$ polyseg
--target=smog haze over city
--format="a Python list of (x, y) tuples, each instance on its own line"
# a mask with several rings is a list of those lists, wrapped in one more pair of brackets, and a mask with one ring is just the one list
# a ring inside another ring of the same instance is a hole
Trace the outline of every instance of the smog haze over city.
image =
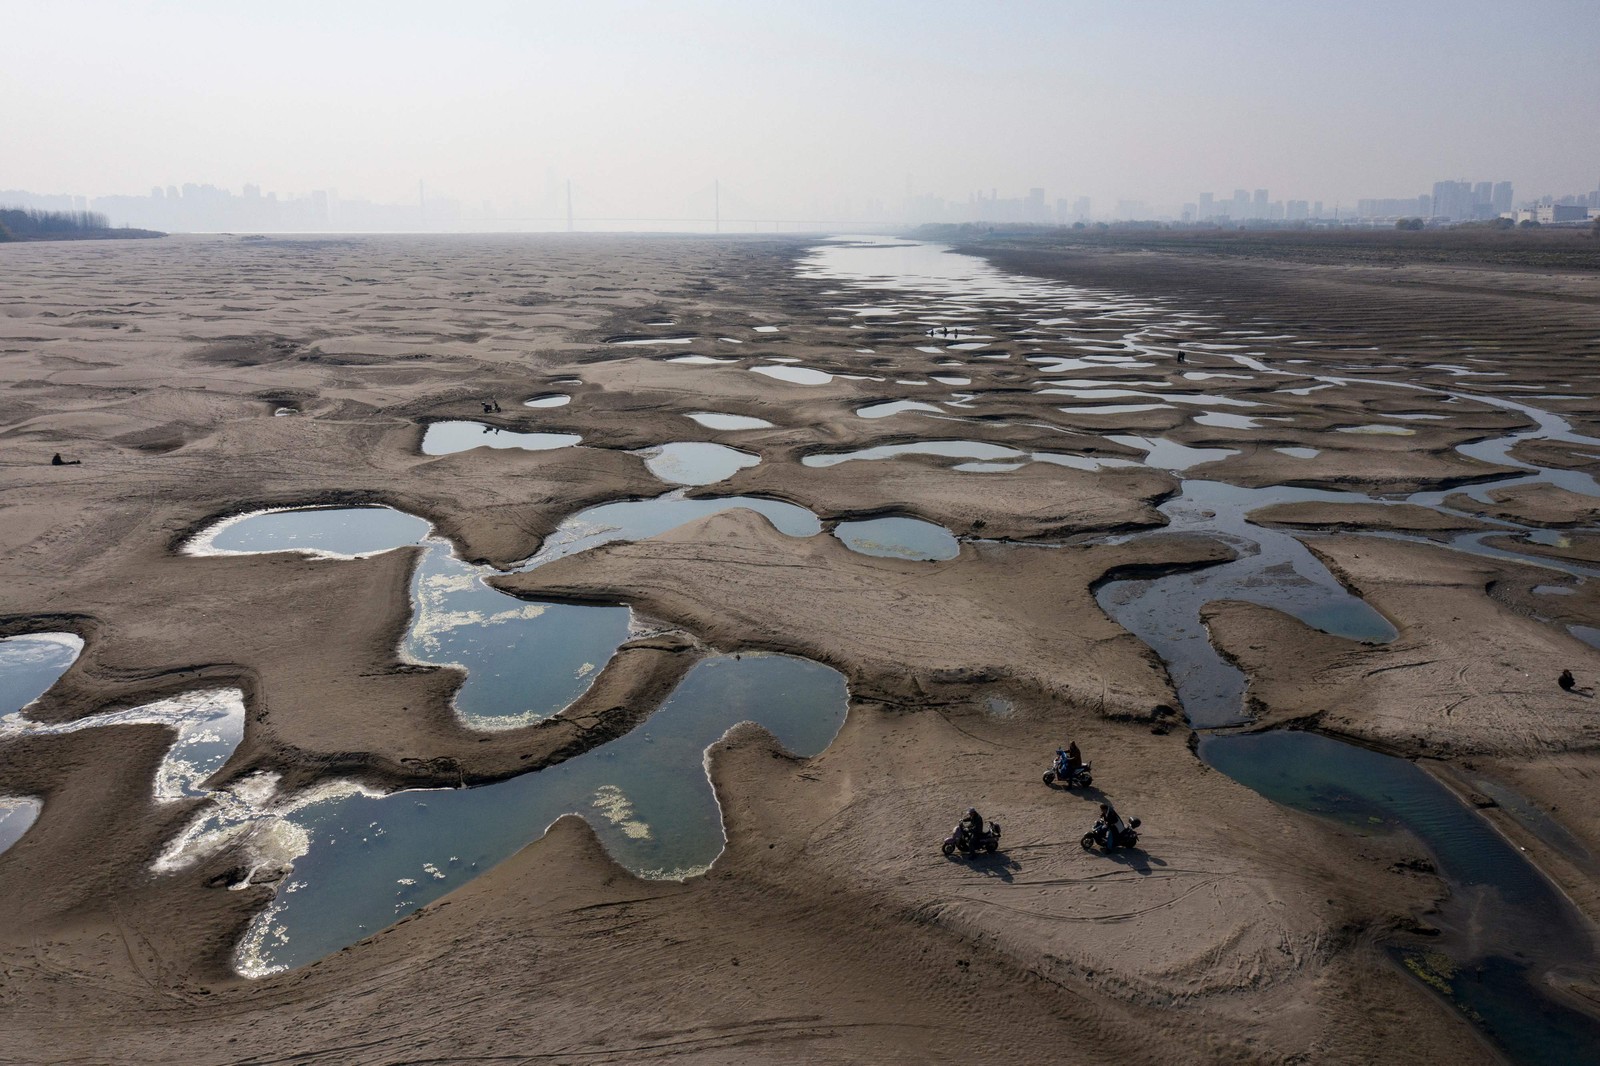
[(1439, 181), (1512, 182), (1517, 203), (1595, 190), (1600, 163), (1591, 132), (1600, 74), (1593, 52), (1600, 7), (1586, 0), (1353, 2), (1330, 6), (1243, 0), (1179, 3), (714, 2), (553, 4), (374, 2), (232, 5), (67, 0), (12, 9), (0, 91), (9, 103), (0, 205), (96, 208), (117, 224), (206, 229), (204, 217), (176, 218), (168, 198), (261, 198), (273, 211), (234, 203), (214, 227), (337, 228), (341, 217), (359, 228), (562, 229), (569, 211), (598, 228), (704, 228), (718, 216), (732, 229), (787, 222), (899, 224), (981, 217), (980, 201), (1037, 199), (1032, 220), (1205, 217), (1203, 194), (1230, 202), (1236, 189), (1350, 214), (1363, 197), (1416, 201)]

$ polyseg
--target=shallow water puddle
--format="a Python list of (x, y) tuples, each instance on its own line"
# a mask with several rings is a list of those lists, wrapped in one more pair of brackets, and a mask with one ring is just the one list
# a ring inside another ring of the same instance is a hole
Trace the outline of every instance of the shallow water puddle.
[(1097, 592), (1097, 600), (1110, 616), (1149, 645), (1166, 661), (1186, 713), (1196, 727), (1213, 727), (1239, 721), (1243, 710), (1244, 676), (1216, 652), (1199, 617), (1206, 602), (1235, 598), (1280, 610), (1313, 627), (1352, 640), (1389, 641), (1397, 633), (1387, 619), (1342, 586), (1293, 534), (1248, 523), (1248, 513), (1279, 502), (1369, 502), (1360, 494), (1282, 487), (1247, 489), (1218, 482), (1189, 480), (1182, 482), (1182, 493), (1159, 508), (1170, 521), (1163, 533), (1191, 532), (1219, 536), (1242, 553), (1236, 561), (1159, 579), (1109, 582)]
[(866, 555), (916, 560), (948, 560), (959, 556), (960, 543), (944, 526), (904, 516), (890, 516), (867, 520), (841, 522), (834, 528), (834, 535), (852, 550)]
[(541, 396), (537, 396), (524, 401), (522, 405), (526, 407), (542, 409), (565, 406), (571, 402), (572, 396), (565, 394), (552, 394)]
[(789, 383), (803, 385), (820, 385), (829, 383), (834, 376), (830, 373), (814, 369), (787, 365), (760, 365), (749, 368), (751, 372), (759, 374)]
[[(46, 692), (72, 664), (81, 652), (83, 644), (80, 638), (68, 633), (39, 633), (0, 639), (0, 736), (4, 736), (3, 723)], [(0, 795), (0, 854), (16, 842), (31, 826), (42, 809), (42, 803), (33, 797)]]
[(186, 543), (181, 551), (194, 556), (257, 554), (267, 552), (297, 552), (315, 557), (340, 559), (359, 558), (423, 542), (431, 527), (426, 520), (384, 506), (351, 508), (321, 507), (287, 508), (253, 512), (228, 518), (208, 528)]
[[(1118, 458), (1104, 458), (1049, 452), (1024, 452), (1014, 448), (981, 441), (957, 441), (939, 440), (875, 446), (844, 453), (828, 453), (808, 455), (802, 458), (803, 466), (828, 467), (851, 461), (891, 459), (911, 455), (923, 455), (984, 461), (983, 464), (963, 464), (953, 468), (959, 471), (988, 472), (1015, 469), (1027, 462), (1040, 462), (1091, 471), (1107, 468), (1138, 466), (1136, 461)], [(995, 465), (995, 460), (1022, 460), (1015, 464)]]
[[(22, 710), (47, 691), (82, 653), (83, 640), (70, 633), (41, 633), (0, 639), (0, 740), (29, 736), (60, 735), (112, 725), (159, 724), (176, 728), (178, 735), (157, 769), (152, 795), (159, 803), (206, 795), (200, 784), (216, 772), (232, 754), (242, 736), (244, 709), (242, 693), (235, 689), (193, 691), (128, 709), (106, 712), (64, 723), (44, 723), (27, 718)], [(0, 850), (19, 837), (38, 812), (37, 801), (5, 798), (0, 799)]]
[(1258, 428), (1260, 424), (1258, 418), (1222, 412), (1214, 412), (1208, 411), (1194, 417), (1193, 421), (1197, 424), (1212, 427), (1242, 429), (1251, 429)]
[(1157, 469), (1176, 471), (1200, 464), (1217, 461), (1239, 453), (1237, 449), (1189, 447), (1164, 438), (1133, 435), (1108, 435), (1109, 440), (1147, 453), (1144, 465)]
[(21, 838), (37, 819), (43, 805), (41, 801), (28, 797), (17, 797), (0, 795), (0, 853), (4, 852)]
[(632, 618), (630, 608), (526, 601), (503, 593), (483, 583), (485, 570), (457, 559), (446, 542), (430, 538), (427, 551), (414, 574), (411, 585), (412, 619), (401, 646), (404, 658), (429, 665), (458, 667), (466, 673), (453, 701), (458, 716), (468, 728), (498, 730), (527, 726), (557, 713), (583, 695), (629, 634)]
[(460, 667), (467, 673), (453, 703), (465, 726), (483, 729), (511, 729), (554, 714), (582, 694), (627, 636), (631, 620), (629, 608), (531, 602), (504, 594), (482, 583), (488, 570), (457, 559), (447, 541), (429, 536), (427, 521), (385, 507), (335, 510), (288, 509), (233, 518), (195, 538), (187, 549), (191, 554), (301, 552), (343, 558), (419, 543), (427, 548), (411, 579), (412, 618), (401, 644), (401, 653), (422, 664)]
[(1180, 393), (1152, 393), (1134, 389), (1106, 388), (1069, 388), (1047, 387), (1036, 390), (1038, 395), (1065, 395), (1080, 399), (1119, 399), (1124, 398), (1207, 406), (1213, 405), (1237, 407), (1263, 407), (1261, 402), (1216, 395)]
[(235, 958), (240, 972), (252, 977), (311, 962), (378, 930), (483, 872), (535, 839), (562, 813), (585, 815), (614, 859), (644, 877), (681, 878), (705, 871), (725, 842), (718, 807), (703, 766), (703, 751), (739, 721), (756, 721), (794, 753), (814, 756), (830, 743), (844, 718), (848, 698), (843, 677), (826, 666), (775, 654), (711, 657), (693, 668), (670, 698), (646, 723), (624, 736), (560, 764), (493, 785), (453, 790), (406, 791), (383, 796), (344, 793), (268, 816), (291, 822), (304, 841), (304, 853), (295, 858), (292, 880), (281, 889), (274, 905), (254, 922)]
[(687, 355), (664, 360), (668, 363), (684, 365), (723, 365), (735, 363), (739, 360), (718, 358), (704, 355)]
[(705, 428), (728, 431), (773, 428), (775, 424), (760, 418), (726, 413), (704, 412), (692, 412), (686, 416)]
[(468, 421), (448, 421), (428, 424), (421, 445), (421, 452), (426, 455), (445, 455), (478, 448), (515, 449), (534, 451), (557, 449), (577, 445), (583, 438), (577, 434), (538, 432), (529, 433), (506, 430), (486, 424)]
[(856, 409), (856, 415), (863, 418), (872, 419), (880, 418), (908, 412), (920, 412), (941, 413), (941, 408), (932, 404), (906, 400), (902, 400), (872, 405)]
[(0, 741), (22, 737), (63, 735), (96, 728), (125, 725), (165, 725), (178, 733), (157, 769), (151, 790), (155, 800), (162, 803), (207, 795), (201, 784), (221, 768), (236, 748), (242, 736), (245, 709), (242, 691), (235, 689), (196, 690), (122, 710), (110, 711), (62, 723), (39, 722), (27, 717), (21, 710), (54, 684), (81, 652), (82, 642), (73, 635), (54, 633), (22, 636), (0, 640), (0, 706), (9, 709), (0, 718)]
[(1115, 415), (1173, 409), (1171, 405), (1163, 403), (1146, 403), (1142, 404), (1103, 404), (1074, 407), (1056, 408), (1063, 413), (1085, 415)]
[(668, 483), (686, 485), (703, 485), (725, 480), (741, 469), (759, 464), (761, 456), (713, 443), (701, 442), (677, 442), (658, 446), (642, 451), (647, 469), (657, 478)]
[(545, 540), (538, 553), (519, 569), (525, 570), (617, 540), (643, 540), (660, 534), (699, 518), (729, 510), (743, 508), (762, 514), (781, 532), (791, 537), (808, 537), (818, 534), (822, 527), (817, 517), (805, 508), (782, 501), (745, 496), (702, 499), (685, 497), (681, 490), (654, 499), (619, 501), (590, 508), (566, 519)]
[(47, 632), (0, 638), (0, 719), (12, 716), (41, 696), (66, 672), (81, 653), (84, 645), (82, 639), (71, 633)]

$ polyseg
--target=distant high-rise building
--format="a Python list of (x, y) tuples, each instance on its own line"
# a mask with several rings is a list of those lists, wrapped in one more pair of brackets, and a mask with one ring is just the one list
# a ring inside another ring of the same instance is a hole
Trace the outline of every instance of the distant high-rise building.
[(1268, 190), (1264, 189), (1255, 189), (1249, 218), (1258, 219), (1264, 219), (1269, 218)]
[(1233, 219), (1244, 219), (1249, 217), (1249, 193), (1243, 189), (1235, 189), (1233, 193), (1230, 214)]
[(1091, 199), (1088, 197), (1079, 197), (1074, 203), (1073, 208), (1074, 222), (1088, 222), (1091, 216)]
[(1434, 184), (1431, 203), (1433, 216), (1455, 221), (1473, 217), (1472, 206), (1472, 185), (1465, 181), (1441, 181)]
[(1496, 215), (1509, 213), (1513, 205), (1513, 187), (1511, 182), (1507, 181), (1494, 183), (1491, 200), (1493, 210)]
[(1291, 200), (1285, 203), (1285, 220), (1290, 221), (1303, 221), (1309, 218), (1309, 205), (1307, 201)]
[(1214, 218), (1216, 214), (1213, 194), (1208, 192), (1198, 194), (1196, 217), (1198, 221), (1205, 221)]
[(1311, 217), (1319, 219), (1323, 217), (1323, 201), (1316, 201), (1313, 205)]
[(1049, 215), (1045, 200), (1045, 190), (1041, 188), (1030, 188), (1023, 209), (1025, 221), (1038, 224), (1049, 222)]

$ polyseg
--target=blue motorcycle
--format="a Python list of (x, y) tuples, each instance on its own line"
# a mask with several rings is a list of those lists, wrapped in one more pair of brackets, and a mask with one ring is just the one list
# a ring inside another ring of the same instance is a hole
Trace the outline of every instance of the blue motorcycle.
[(1092, 784), (1091, 767), (1086, 763), (1081, 763), (1074, 769), (1070, 769), (1066, 750), (1058, 749), (1055, 754), (1055, 759), (1051, 769), (1044, 772), (1043, 779), (1044, 784), (1053, 786), (1059, 781), (1062, 786), (1069, 788), (1087, 788)]

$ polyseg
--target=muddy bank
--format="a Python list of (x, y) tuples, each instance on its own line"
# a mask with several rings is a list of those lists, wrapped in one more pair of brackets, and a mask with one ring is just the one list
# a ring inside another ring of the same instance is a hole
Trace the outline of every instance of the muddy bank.
[[(176, 999), (140, 980), (131, 962), (162, 946), (136, 919), (129, 954), (115, 935), (88, 952), (47, 933), (9, 953), (22, 992), (4, 1025), (9, 1046), (26, 1059), (82, 1052), (151, 1061), (192, 1061), (225, 1044), (233, 1056), (314, 1054), (334, 1047), (353, 1061), (522, 1053), (534, 1046), (638, 1057), (689, 1054), (700, 1061), (790, 1061), (797, 1052), (824, 1061), (921, 1061), (959, 1049), (994, 1061), (1116, 1030), (1119, 1062), (1170, 1061), (1175, 1047), (1199, 1058), (1273, 1058), (1298, 1055), (1357, 1062), (1400, 1040), (1417, 1040), (1419, 1061), (1488, 1061), (1452, 1019), (1425, 1008), (1426, 996), (1361, 944), (1360, 927), (1396, 920), (1370, 889), (1329, 908), (1329, 880), (1353, 889), (1359, 876), (1421, 903), (1426, 880), (1384, 870), (1404, 855), (1377, 841), (1349, 854), (1291, 842), (1295, 862), (1283, 861), (1284, 832), (1270, 832), (1271, 852), (1216, 861), (1226, 827), (1200, 808), (1242, 818), (1296, 821), (1194, 762), (1179, 739), (1073, 717), (1072, 725), (1114, 780), (1179, 783), (1118, 794), (1157, 828), (1131, 865), (1081, 851), (1070, 832), (1091, 804), (1004, 770), (1047, 746), (1063, 725), (1026, 713), (1002, 728), (981, 717), (858, 711), (830, 755), (796, 762), (758, 731), (736, 732), (711, 761), (732, 844), (709, 876), (683, 884), (640, 881), (611, 864), (583, 824), (567, 819), (506, 864), (380, 935), (302, 971)], [(1006, 820), (1006, 842), (997, 858), (972, 864), (945, 861), (936, 848), (947, 822), (969, 801)], [(71, 1012), (84, 1025), (41, 1033), (28, 1019)], [(111, 1000), (76, 977), (93, 972), (123, 993)], [(394, 1011), (413, 996), (428, 996), (429, 1012)], [(571, 938), (596, 946), (574, 967)], [(66, 981), (36, 980), (69, 959)], [(1228, 1019), (1225, 1032), (1195, 1023), (1205, 1016)]]
[(1158, 550), (1097, 547), (1046, 549), (966, 544), (957, 559), (939, 564), (859, 556), (829, 537), (798, 540), (778, 534), (760, 515), (729, 511), (690, 524), (645, 543), (610, 545), (521, 574), (492, 579), (495, 587), (529, 597), (622, 599), (657, 617), (688, 627), (719, 648), (783, 651), (826, 662), (845, 672), (857, 697), (920, 704), (941, 686), (999, 683), (1123, 715), (1141, 715), (1174, 699), (1159, 664), (1145, 646), (1105, 618), (1092, 599), (1091, 584), (1121, 566), (1188, 566), (1228, 557), (1226, 549), (1213, 542), (1172, 537)]

